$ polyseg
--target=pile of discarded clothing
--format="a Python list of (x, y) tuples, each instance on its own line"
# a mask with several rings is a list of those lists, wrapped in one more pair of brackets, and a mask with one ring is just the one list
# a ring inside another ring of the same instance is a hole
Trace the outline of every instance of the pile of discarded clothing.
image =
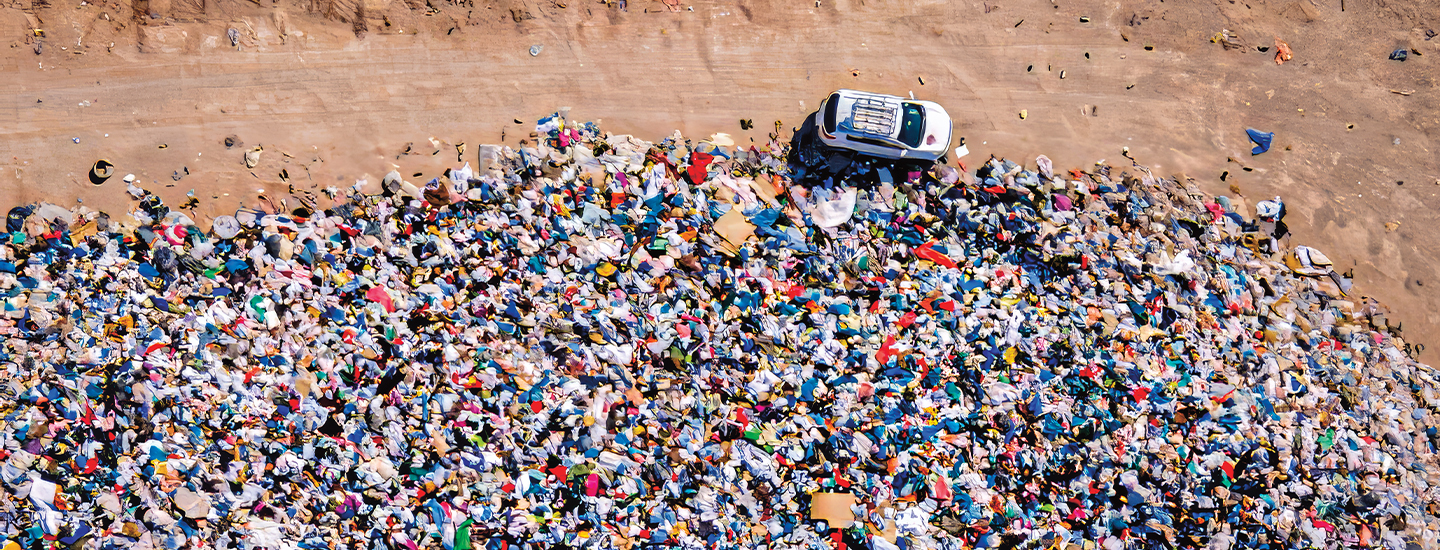
[(1435, 548), (1440, 527), (1437, 373), (1416, 361), (1382, 305), (1354, 298), (1324, 255), (1265, 228), (1284, 212), (1266, 204), (1266, 221), (1250, 217), (1242, 197), (1208, 197), (1189, 182), (1158, 178), (1139, 165), (1056, 172), (1044, 156), (1033, 168), (993, 157), (975, 168), (919, 167), (850, 159), (796, 176), (781, 138), (743, 149), (722, 135), (696, 141), (677, 134), (654, 143), (549, 116), (522, 147), (482, 146), (475, 161), (419, 185), (396, 174), (332, 192), (295, 210), (245, 209), (204, 223), (132, 183), (137, 209), (116, 215), (44, 205), (11, 209), (0, 254), (4, 382), (1, 386), (0, 548), (698, 548)]

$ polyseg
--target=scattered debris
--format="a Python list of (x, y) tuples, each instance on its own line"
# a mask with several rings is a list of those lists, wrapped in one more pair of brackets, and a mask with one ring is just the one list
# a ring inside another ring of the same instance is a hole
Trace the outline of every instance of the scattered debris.
[(1278, 64), (1282, 64), (1293, 59), (1293, 53), (1291, 48), (1287, 42), (1275, 36), (1275, 46), (1277, 50), (1275, 57), (1275, 62)]
[(1238, 36), (1228, 29), (1223, 29), (1211, 38), (1211, 42), (1221, 44), (1225, 50), (1243, 49), (1245, 47), (1243, 42)]
[(261, 154), (263, 151), (263, 146), (257, 145), (244, 154), (244, 165), (249, 169), (253, 169), (258, 165)]
[(101, 185), (112, 176), (115, 170), (113, 165), (109, 160), (103, 159), (99, 159), (93, 164), (89, 176), (89, 181), (94, 185)]
[(1258, 155), (1268, 151), (1270, 149), (1274, 134), (1273, 132), (1263, 132), (1253, 129), (1247, 129), (1246, 132), (1249, 138), (1256, 145), (1252, 150), (1252, 155)]

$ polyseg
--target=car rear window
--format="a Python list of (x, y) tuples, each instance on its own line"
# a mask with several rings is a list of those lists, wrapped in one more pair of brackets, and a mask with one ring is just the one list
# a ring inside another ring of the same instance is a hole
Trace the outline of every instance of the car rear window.
[(834, 93), (826, 100), (825, 111), (823, 119), (824, 129), (827, 134), (833, 135), (836, 130), (838, 105), (840, 102), (840, 94)]
[(908, 103), (904, 103), (903, 108), (902, 125), (899, 137), (900, 141), (910, 147), (918, 147), (920, 144), (924, 126), (924, 110), (920, 105)]

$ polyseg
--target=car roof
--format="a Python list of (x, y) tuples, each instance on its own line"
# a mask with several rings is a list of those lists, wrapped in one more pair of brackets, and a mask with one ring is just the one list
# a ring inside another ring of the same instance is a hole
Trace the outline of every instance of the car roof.
[(836, 106), (837, 128), (851, 134), (893, 140), (898, 136), (900, 130), (899, 123), (903, 99), (901, 97), (854, 90), (842, 89), (836, 91), (832, 96), (838, 96), (839, 102)]
[(925, 111), (927, 121), (933, 115), (940, 115), (947, 126), (950, 119), (944, 108), (935, 102), (851, 89), (840, 89), (833, 92), (832, 96), (838, 95), (839, 100), (836, 106), (837, 131), (848, 134), (891, 141), (897, 141), (901, 132), (901, 122), (904, 104), (920, 105)]

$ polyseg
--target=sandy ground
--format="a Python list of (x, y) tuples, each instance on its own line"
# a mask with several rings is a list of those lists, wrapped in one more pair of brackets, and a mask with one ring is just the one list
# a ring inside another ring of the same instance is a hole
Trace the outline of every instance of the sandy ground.
[[(1316, 245), (1357, 278), (1355, 291), (1391, 305), (1408, 341), (1434, 345), (1422, 357), (1440, 358), (1440, 230), (1440, 139), (1440, 38), (1427, 39), (1426, 30), (1440, 28), (1440, 3), (1384, 0), (1336, 0), (949, 0), (753, 0), (667, 4), (633, 0), (624, 8), (599, 2), (360, 0), (149, 0), (86, 2), (75, 0), (0, 0), (0, 80), (0, 197), (3, 204), (40, 200), (118, 210), (127, 207), (118, 178), (96, 188), (84, 178), (91, 162), (105, 157), (178, 205), (191, 189), (201, 203), (196, 217), (255, 202), (258, 189), (284, 198), (281, 170), (302, 190), (349, 185), (368, 174), (371, 182), (396, 166), (411, 179), (426, 179), (457, 163), (457, 143), (468, 145), (464, 159), (473, 161), (478, 143), (519, 143), (539, 117), (568, 106), (573, 119), (601, 120), (607, 130), (655, 140), (677, 129), (695, 138), (726, 131), (743, 143), (783, 124), (787, 136), (832, 88), (852, 87), (934, 100), (946, 105), (977, 162), (992, 154), (1029, 162), (1043, 152), (1065, 168), (1104, 160), (1123, 166), (1122, 148), (1162, 174), (1184, 174), (1211, 192), (1243, 196), (1249, 203), (1281, 194), (1288, 203), (1295, 244)], [(1252, 158), (1245, 128), (1277, 132), (1274, 149)], [(1295, 59), (1281, 66), (1273, 61), (1276, 36), (1292, 45)], [(259, 144), (265, 149), (256, 170), (245, 169), (241, 152)], [(1243, 46), (1230, 50), (1210, 39), (1226, 28)], [(1404, 63), (1385, 59), (1399, 46), (1414, 51)], [(754, 119), (756, 130), (740, 131), (741, 118)]]

